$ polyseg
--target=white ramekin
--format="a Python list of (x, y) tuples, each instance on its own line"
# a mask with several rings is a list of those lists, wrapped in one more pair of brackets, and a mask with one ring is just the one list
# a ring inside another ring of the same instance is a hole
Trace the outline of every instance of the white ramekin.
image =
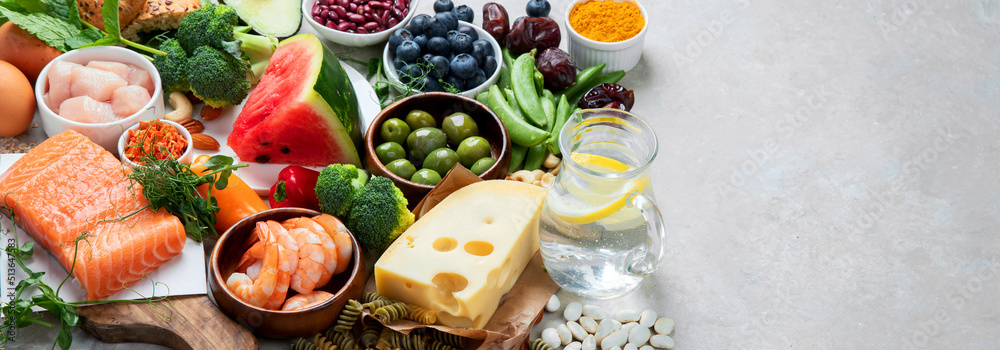
[(616, 1), (614, 0), (583, 0), (574, 2), (567, 8), (565, 26), (569, 34), (569, 53), (580, 69), (606, 62), (605, 72), (621, 70), (627, 71), (636, 66), (642, 54), (644, 38), (649, 26), (649, 19), (647, 11), (641, 4), (634, 0), (625, 0), (617, 2), (628, 2), (634, 4), (639, 8), (644, 20), (644, 26), (637, 35), (624, 41), (616, 42), (601, 42), (586, 38), (574, 30), (570, 24), (569, 14), (576, 4), (592, 1)]

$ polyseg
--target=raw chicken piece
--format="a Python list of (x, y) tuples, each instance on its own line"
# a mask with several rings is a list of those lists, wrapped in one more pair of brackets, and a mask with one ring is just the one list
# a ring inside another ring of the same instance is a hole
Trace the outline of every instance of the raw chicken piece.
[[(70, 89), (72, 73), (75, 67), (83, 67), (79, 64), (60, 60), (53, 63), (47, 74), (48, 84), (48, 91), (50, 102), (50, 106), (58, 106), (67, 99), (73, 96)], [(57, 113), (58, 108), (52, 110)]]
[(61, 116), (67, 119), (82, 123), (104, 123), (118, 120), (113, 111), (110, 103), (98, 101), (88, 96), (79, 96), (68, 99), (61, 104), (59, 109)]
[(48, 108), (54, 113), (58, 115), (59, 113), (59, 105), (52, 102), (50, 98), (50, 94), (46, 92), (43, 96), (43, 101)]
[(118, 88), (123, 87), (128, 85), (126, 80), (114, 73), (98, 69), (85, 67), (74, 67), (72, 72), (70, 89), (72, 96), (81, 96), (86, 95), (98, 101), (109, 101), (114, 91)]
[(126, 79), (129, 85), (137, 85), (146, 88), (149, 94), (152, 95), (155, 90), (154, 83), (148, 71), (135, 65), (130, 64), (126, 64), (129, 69), (129, 73)]
[(125, 118), (134, 114), (137, 112), (150, 101), (151, 97), (147, 89), (137, 85), (129, 85), (115, 90), (110, 103), (113, 111), (119, 118)]
[(123, 79), (127, 80), (129, 75), (129, 69), (128, 65), (121, 63), (117, 62), (105, 61), (94, 61), (90, 61), (85, 67), (99, 69), (107, 71), (114, 73)]

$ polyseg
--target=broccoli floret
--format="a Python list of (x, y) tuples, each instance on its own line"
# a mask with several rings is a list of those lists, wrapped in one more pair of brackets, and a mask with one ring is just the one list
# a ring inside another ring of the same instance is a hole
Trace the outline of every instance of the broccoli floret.
[(345, 217), (352, 205), (352, 201), (354, 197), (365, 185), (368, 179), (368, 174), (363, 170), (357, 169), (354, 165), (346, 164), (332, 164), (323, 169), (318, 177), (315, 192), (322, 212), (339, 217)]
[(154, 55), (152, 64), (155, 66), (160, 75), (162, 88), (166, 92), (185, 92), (189, 90), (189, 82), (187, 76), (187, 62), (188, 58), (186, 53), (177, 40), (173, 39), (168, 39), (159, 45), (160, 50), (166, 53), (166, 55)]
[(241, 103), (248, 96), (251, 84), (247, 78), (250, 73), (249, 68), (246, 62), (211, 46), (202, 46), (197, 48), (188, 60), (188, 66), (187, 75), (192, 93), (208, 105), (217, 108), (222, 108)]
[(275, 37), (250, 34), (245, 33), (252, 28), (248, 26), (235, 27), (233, 38), (239, 42), (242, 53), (242, 57), (249, 63), (254, 77), (252, 83), (256, 83), (263, 75), (269, 63), (270, 58), (276, 49), (278, 41)]
[(199, 9), (191, 12), (186, 15), (179, 25), (176, 36), (181, 45), (190, 55), (199, 47), (208, 45), (221, 49), (225, 49), (224, 42), (229, 42), (233, 40), (234, 28), (238, 23), (239, 17), (234, 9), (225, 5), (209, 4)]
[(356, 236), (362, 248), (371, 251), (382, 250), (414, 223), (415, 217), (407, 208), (408, 202), (401, 191), (393, 183), (389, 178), (373, 176), (365, 187), (358, 192), (353, 200), (354, 204), (350, 209), (346, 225)]

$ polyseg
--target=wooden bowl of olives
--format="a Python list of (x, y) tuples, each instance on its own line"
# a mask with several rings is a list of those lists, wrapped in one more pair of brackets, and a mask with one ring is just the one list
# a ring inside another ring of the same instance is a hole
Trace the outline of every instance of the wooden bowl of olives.
[(478, 101), (458, 94), (439, 92), (428, 92), (407, 97), (396, 102), (381, 111), (370, 124), (365, 139), (365, 161), (368, 171), (375, 175), (389, 177), (406, 197), (412, 208), (454, 167), (463, 166), (485, 180), (504, 178), (508, 170), (512, 146), (506, 130), (499, 118), (488, 108)]

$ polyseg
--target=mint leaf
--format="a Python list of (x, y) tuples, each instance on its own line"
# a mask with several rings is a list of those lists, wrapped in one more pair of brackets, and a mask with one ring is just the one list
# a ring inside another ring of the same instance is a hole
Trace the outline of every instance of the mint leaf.
[(37, 13), (30, 13), (26, 14), (13, 11), (4, 7), (0, 7), (0, 13), (21, 28), (34, 35), (47, 44), (63, 52), (68, 51), (65, 40), (79, 33), (81, 29), (70, 26), (67, 22), (51, 16), (47, 14)]
[(102, 9), (102, 14), (104, 21), (104, 30), (108, 35), (117, 39), (121, 37), (118, 8), (119, 0), (105, 0)]
[(14, 0), (17, 4), (21, 6), (27, 13), (44, 13), (48, 10), (48, 5), (44, 1), (40, 0)]
[(64, 20), (72, 26), (79, 28), (81, 28), (82, 24), (77, 3), (75, 0), (49, 0), (49, 7), (47, 13), (57, 18)]
[(96, 28), (88, 27), (76, 35), (66, 39), (65, 44), (71, 49), (75, 49), (93, 45), (97, 41), (103, 38), (104, 34)]

